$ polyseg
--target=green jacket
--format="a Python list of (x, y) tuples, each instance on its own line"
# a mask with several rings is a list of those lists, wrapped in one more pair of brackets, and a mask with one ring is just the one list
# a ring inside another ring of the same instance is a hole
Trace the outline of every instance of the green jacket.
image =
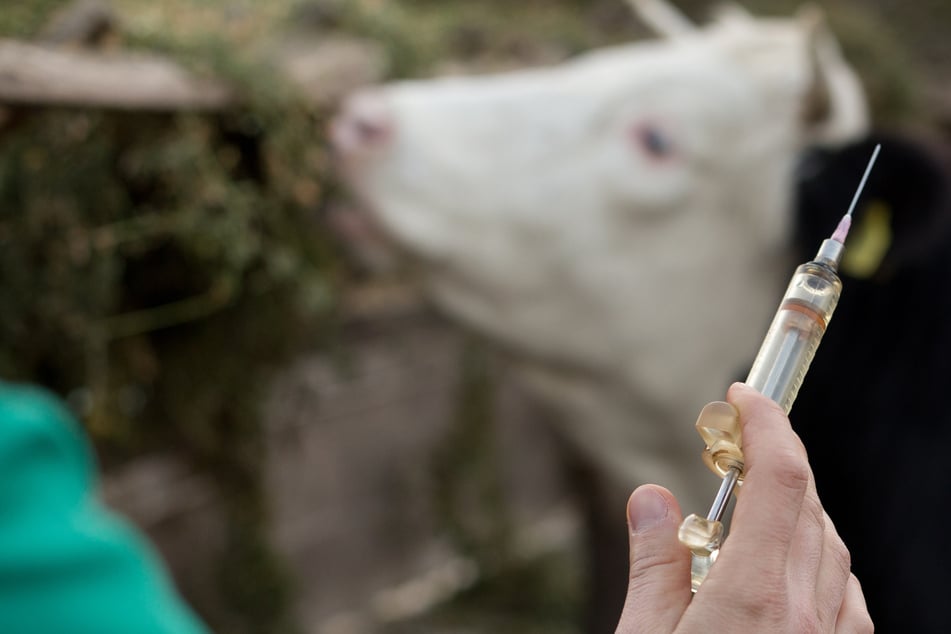
[(198, 634), (207, 632), (178, 597), (155, 553), (135, 530), (107, 510), (96, 497), (94, 458), (78, 425), (54, 398), (40, 390), (0, 382), (0, 633), (9, 634)]

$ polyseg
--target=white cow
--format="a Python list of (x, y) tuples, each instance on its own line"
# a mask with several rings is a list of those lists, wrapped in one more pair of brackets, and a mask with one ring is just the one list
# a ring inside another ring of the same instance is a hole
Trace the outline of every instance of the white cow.
[(419, 261), (427, 291), (446, 312), (511, 349), (525, 384), (564, 414), (565, 431), (625, 493), (646, 480), (670, 487), (687, 512), (704, 512), (718, 483), (699, 461), (701, 443), (692, 426), (703, 403), (723, 398), (727, 385), (749, 366), (794, 263), (786, 257), (794, 166), (800, 150), (810, 143), (841, 143), (866, 131), (867, 119), (864, 93), (823, 24), (808, 12), (791, 19), (756, 19), (734, 8), (704, 28), (694, 28), (670, 7), (650, 0), (631, 2), (664, 38), (593, 52), (556, 67), (489, 76), (394, 83), (351, 97), (331, 130), (349, 181), (390, 237)]

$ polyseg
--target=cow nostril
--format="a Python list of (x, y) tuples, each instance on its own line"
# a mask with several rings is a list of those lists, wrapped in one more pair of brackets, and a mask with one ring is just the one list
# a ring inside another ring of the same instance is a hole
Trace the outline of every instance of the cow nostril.
[(354, 130), (361, 141), (371, 143), (384, 138), (388, 135), (389, 127), (386, 122), (378, 119), (369, 119), (357, 118), (353, 123)]
[(374, 93), (359, 93), (347, 101), (338, 115), (331, 124), (330, 135), (334, 146), (344, 154), (351, 154), (380, 148), (386, 145), (393, 133), (393, 119), (381, 95)]

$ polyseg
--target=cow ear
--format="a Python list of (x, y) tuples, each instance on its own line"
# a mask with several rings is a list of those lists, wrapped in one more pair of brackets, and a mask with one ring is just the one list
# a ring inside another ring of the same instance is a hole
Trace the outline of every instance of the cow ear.
[(734, 2), (719, 4), (714, 7), (712, 16), (714, 22), (731, 22), (737, 24), (751, 25), (755, 24), (756, 18), (746, 8), (739, 4)]
[(869, 123), (866, 97), (859, 80), (844, 58), (837, 41), (827, 26), (824, 13), (815, 5), (806, 5), (799, 12), (797, 18), (804, 32), (811, 73), (809, 86), (804, 94), (801, 112), (801, 119), (812, 141), (823, 143), (839, 143), (858, 137), (867, 131)]
[(665, 37), (674, 37), (697, 31), (696, 26), (675, 7), (666, 0), (625, 0), (635, 15), (649, 27), (659, 35)]

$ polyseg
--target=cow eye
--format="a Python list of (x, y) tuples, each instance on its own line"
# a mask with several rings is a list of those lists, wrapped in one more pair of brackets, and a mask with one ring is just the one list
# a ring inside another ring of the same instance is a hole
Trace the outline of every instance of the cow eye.
[(666, 131), (654, 124), (642, 124), (634, 127), (631, 133), (632, 139), (641, 150), (650, 158), (658, 160), (666, 159), (672, 157), (675, 152), (674, 145)]

